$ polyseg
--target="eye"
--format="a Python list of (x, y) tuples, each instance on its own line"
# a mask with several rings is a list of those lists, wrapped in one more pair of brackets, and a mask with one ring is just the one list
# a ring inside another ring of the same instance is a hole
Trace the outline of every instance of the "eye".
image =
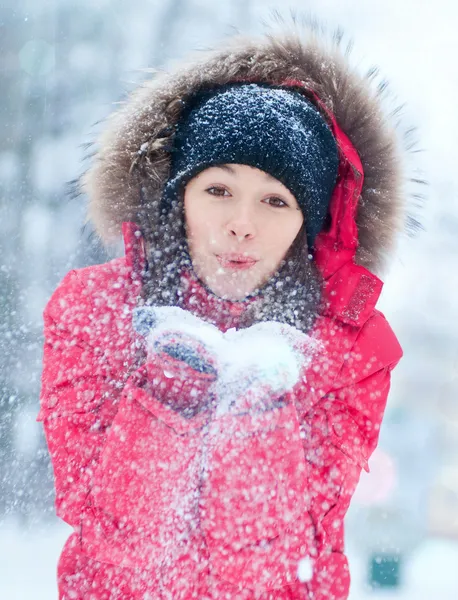
[(212, 195), (217, 196), (224, 196), (225, 192), (227, 192), (227, 190), (225, 188), (216, 186), (212, 186), (208, 188), (205, 191)]
[(270, 197), (265, 200), (270, 206), (279, 207), (287, 207), (288, 205), (285, 201), (278, 197)]

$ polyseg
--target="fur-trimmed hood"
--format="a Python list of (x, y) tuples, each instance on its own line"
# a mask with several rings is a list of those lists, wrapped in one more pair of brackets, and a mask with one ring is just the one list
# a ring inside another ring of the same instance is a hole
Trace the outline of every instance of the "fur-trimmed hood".
[(398, 233), (416, 222), (407, 213), (406, 174), (402, 171), (404, 162), (395, 127), (383, 110), (384, 85), (374, 85), (374, 70), (363, 77), (349, 66), (347, 53), (343, 50), (340, 35), (330, 37), (315, 26), (308, 26), (299, 31), (286, 31), (254, 39), (237, 36), (222, 49), (212, 51), (168, 74), (154, 77), (135, 90), (121, 107), (108, 118), (91, 165), (80, 180), (82, 191), (88, 194), (88, 218), (103, 241), (109, 243), (116, 240), (125, 221), (139, 222), (140, 188), (147, 186), (149, 196), (158, 200), (169, 172), (169, 155), (167, 151), (173, 126), (179, 118), (184, 99), (203, 87), (243, 80), (265, 82), (280, 86), (286, 80), (294, 80), (315, 93), (356, 149), (364, 172), (364, 180), (356, 212), (358, 239), (355, 262), (378, 274), (382, 272), (391, 254)]

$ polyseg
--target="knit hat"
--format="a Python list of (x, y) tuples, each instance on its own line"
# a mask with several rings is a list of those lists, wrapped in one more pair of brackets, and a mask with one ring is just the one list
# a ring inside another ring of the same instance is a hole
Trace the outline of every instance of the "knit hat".
[(201, 92), (194, 96), (184, 110), (177, 126), (172, 148), (170, 175), (162, 193), (165, 206), (180, 194), (189, 180), (203, 170), (212, 166), (237, 163), (255, 167), (268, 173), (285, 185), (295, 197), (304, 215), (309, 249), (313, 247), (316, 236), (322, 228), (336, 180), (338, 167), (338, 153), (336, 141), (325, 119), (314, 105), (302, 94), (295, 90), (259, 84), (231, 84)]

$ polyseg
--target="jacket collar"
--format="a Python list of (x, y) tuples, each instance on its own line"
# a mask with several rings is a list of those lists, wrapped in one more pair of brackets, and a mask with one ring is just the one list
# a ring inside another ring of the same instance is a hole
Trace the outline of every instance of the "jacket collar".
[(202, 283), (192, 271), (185, 271), (182, 273), (183, 295), (183, 303), (185, 308), (194, 314), (205, 320), (209, 320), (224, 332), (233, 327), (238, 328), (245, 312), (250, 305), (258, 300), (256, 297), (251, 298), (241, 301), (234, 301), (221, 299), (217, 296)]
[[(355, 264), (351, 252), (342, 249), (337, 253), (329, 236), (322, 241), (320, 260), (324, 261), (328, 255), (327, 267), (321, 269), (325, 280), (324, 295), (325, 304), (324, 315), (352, 326), (361, 327), (373, 312), (383, 287), (383, 282), (364, 267)], [(240, 302), (222, 300), (213, 294), (191, 273), (183, 273), (184, 289), (184, 304), (190, 311), (204, 319), (216, 318), (216, 325), (223, 330), (236, 327), (246, 309), (256, 298)], [(122, 228), (123, 232), (126, 264), (130, 270), (133, 285), (141, 287), (142, 273), (146, 266), (146, 258), (143, 240), (139, 226), (132, 222), (124, 222)], [(342, 264), (335, 266), (339, 256)], [(333, 264), (334, 268), (330, 268), (329, 263)]]

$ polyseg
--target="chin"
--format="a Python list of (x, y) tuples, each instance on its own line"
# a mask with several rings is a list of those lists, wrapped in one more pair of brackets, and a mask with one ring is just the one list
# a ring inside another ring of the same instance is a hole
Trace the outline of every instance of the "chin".
[(219, 295), (221, 298), (226, 300), (235, 302), (239, 301), (243, 301), (249, 296), (251, 292), (242, 293), (238, 294), (230, 293), (231, 292), (228, 293)]
[(206, 284), (214, 294), (222, 299), (232, 301), (243, 301), (258, 288), (255, 284), (250, 286), (246, 284), (241, 286), (234, 282), (224, 282), (207, 281)]
[(212, 263), (211, 268), (203, 269), (198, 266), (193, 266), (197, 276), (213, 294), (224, 300), (235, 301), (242, 301), (256, 292), (265, 285), (272, 275), (260, 269), (255, 269), (251, 272), (233, 272), (222, 268), (219, 264), (215, 267)]
[(243, 291), (245, 290), (238, 291), (233, 288), (210, 288), (215, 295), (224, 300), (233, 301), (242, 301), (246, 299), (250, 295), (251, 291)]

